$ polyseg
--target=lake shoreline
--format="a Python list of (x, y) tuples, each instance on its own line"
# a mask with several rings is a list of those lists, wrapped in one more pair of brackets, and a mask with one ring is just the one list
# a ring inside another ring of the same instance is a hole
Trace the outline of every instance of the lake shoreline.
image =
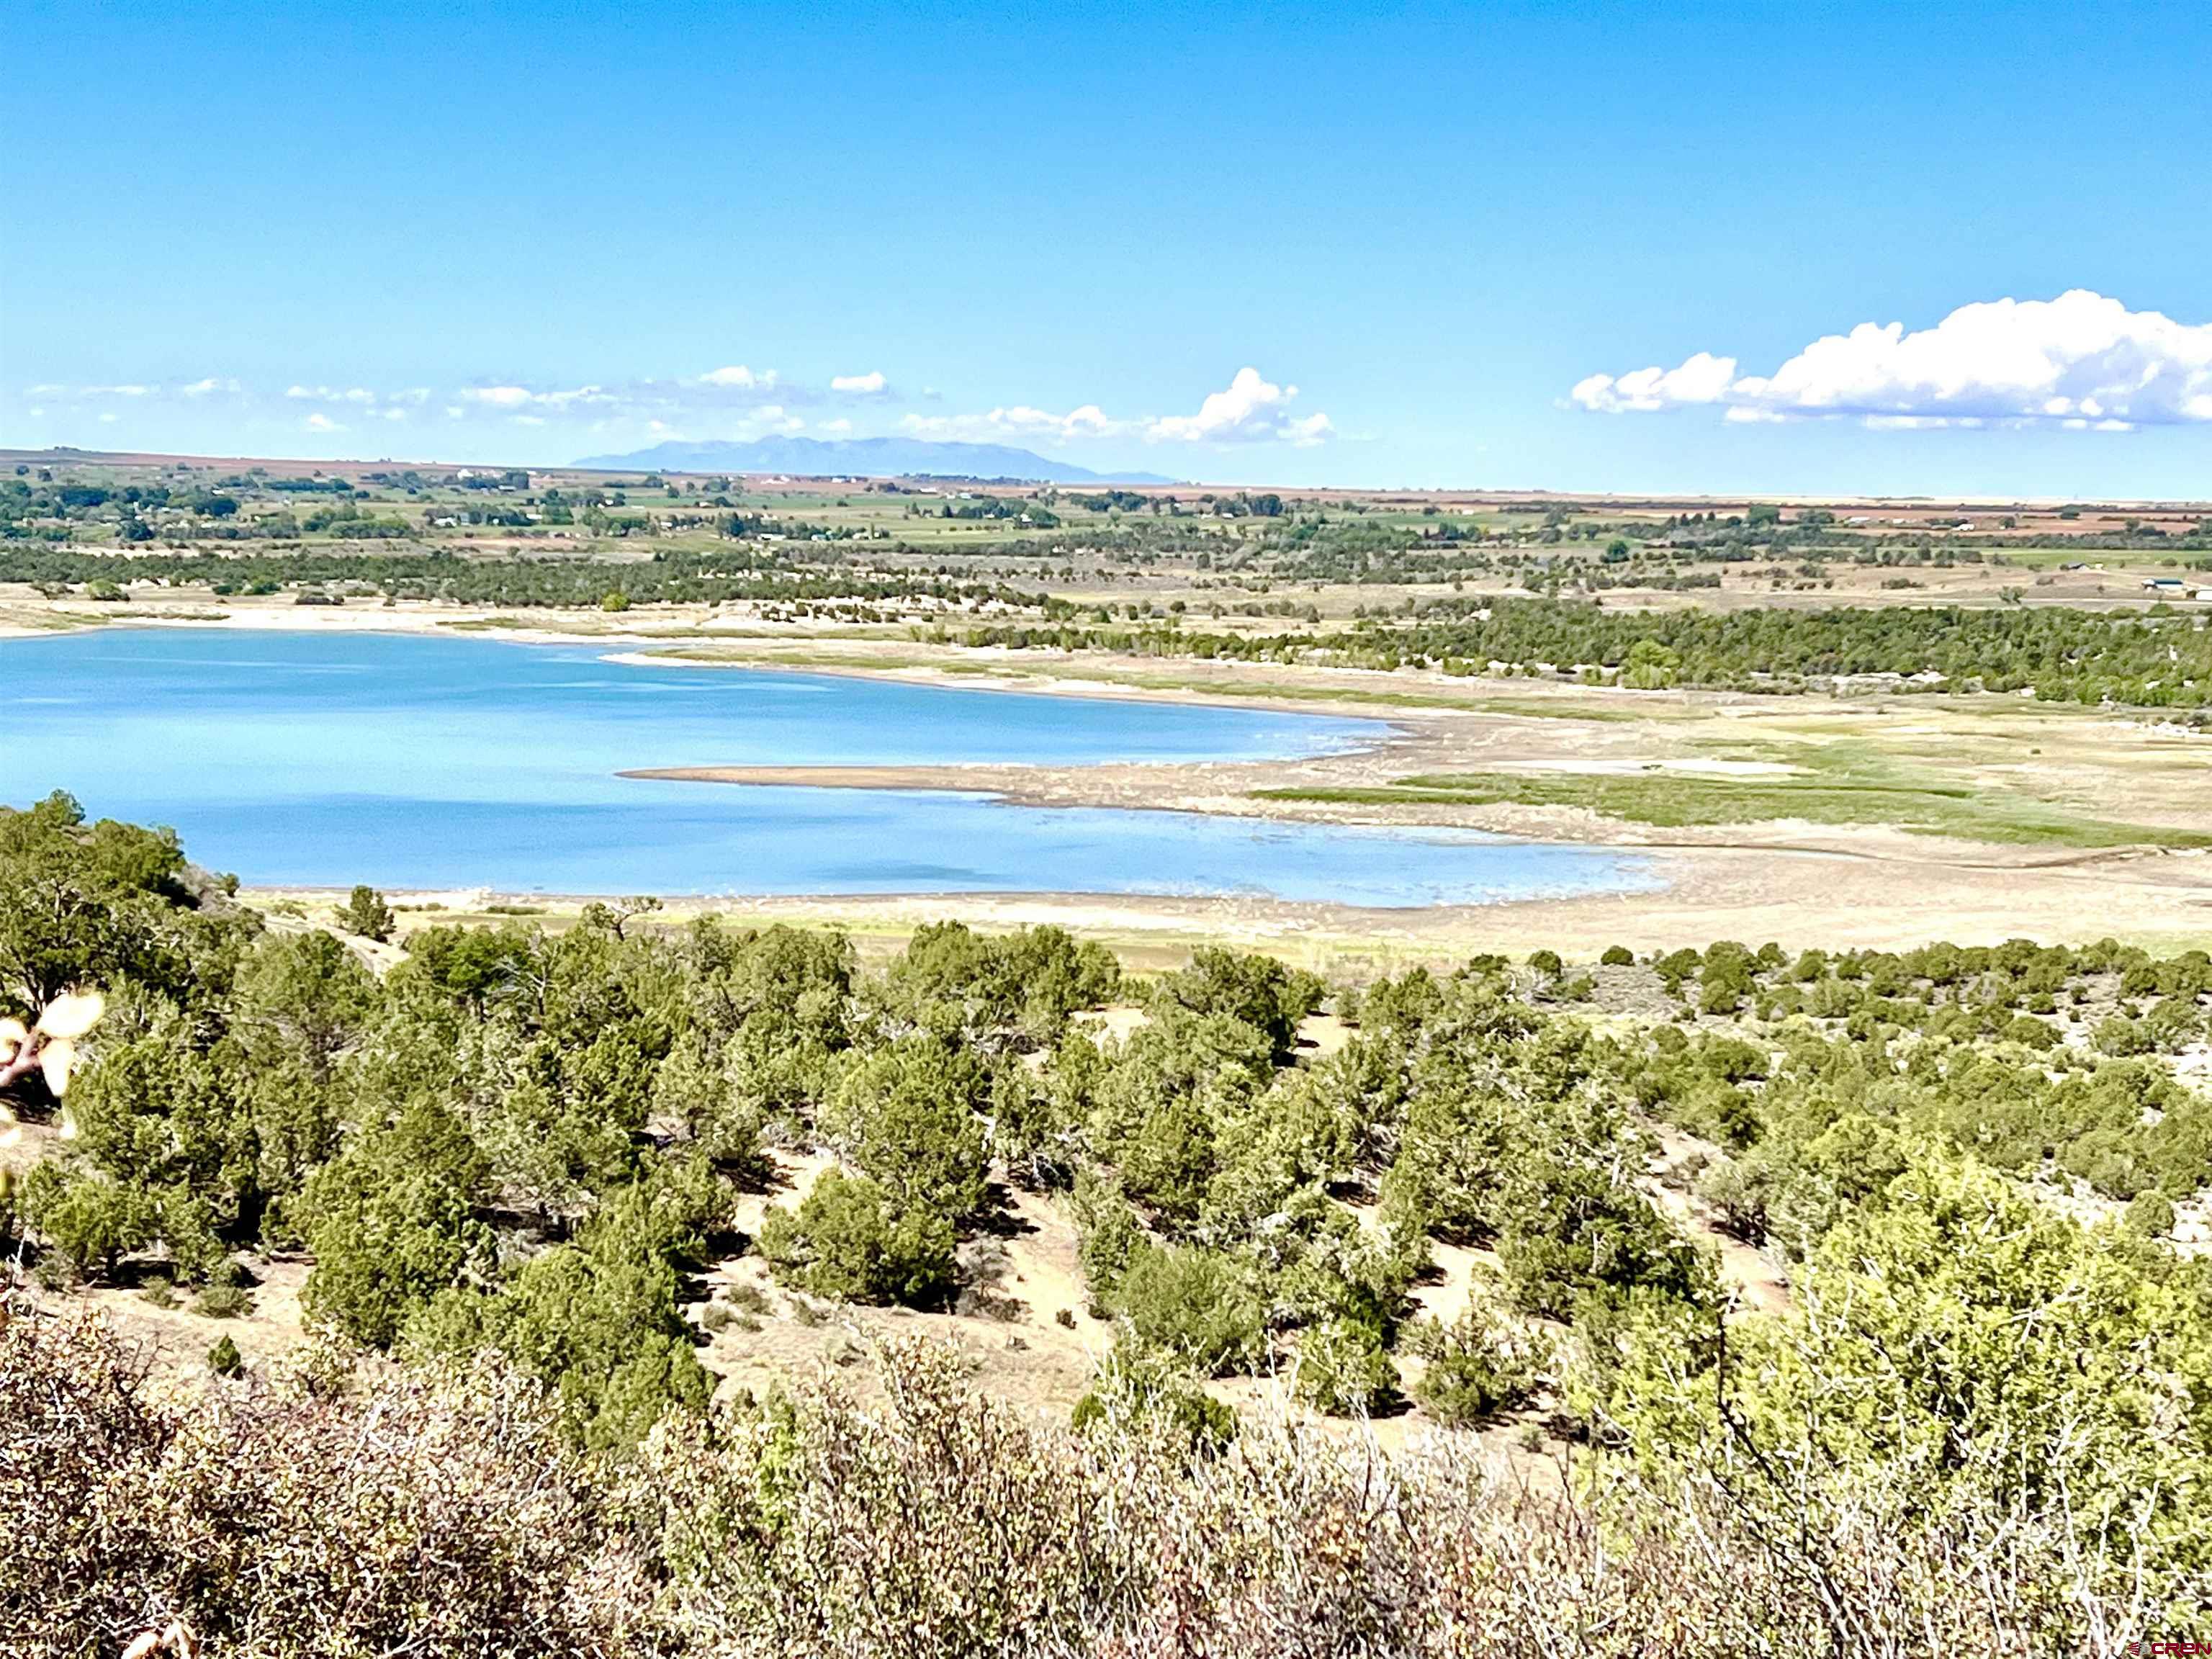
[[(1206, 896), (981, 891), (841, 895), (664, 896), (663, 926), (710, 915), (738, 926), (818, 926), (894, 942), (927, 923), (958, 919), (988, 932), (1052, 924), (1110, 945), (1140, 963), (1172, 962), (1207, 940), (1231, 943), (1310, 965), (1452, 965), (1485, 951), (1520, 957), (1540, 944), (1583, 962), (1618, 944), (1641, 953), (1727, 938), (1801, 948), (1909, 950), (1939, 938), (1963, 945), (1996, 945), (2014, 938), (2081, 944), (2106, 935), (2168, 951), (2212, 945), (2212, 859), (2168, 858), (2121, 865), (1949, 865), (1935, 859), (1909, 863), (1811, 848), (1684, 847), (1651, 850), (1642, 858), (1656, 884), (1641, 890), (1504, 897), (1485, 902), (1388, 907), (1281, 900), (1246, 894)], [(623, 894), (568, 895), (481, 889), (392, 893), (399, 906), (433, 903), (439, 910), (402, 909), (407, 926), (514, 920), (563, 925), (591, 902), (620, 902)], [(337, 906), (345, 890), (293, 885), (246, 888), (251, 902)]]
[[(1255, 800), (1255, 787), (1360, 786), (1421, 770), (1646, 769), (1711, 730), (1745, 730), (1786, 718), (1793, 729), (1869, 730), (1887, 718), (1911, 721), (1911, 731), (1968, 726), (1973, 705), (1919, 699), (1784, 700), (1744, 694), (1638, 693), (1335, 669), (1176, 662), (1173, 686), (1116, 683), (1114, 674), (1159, 676), (1164, 665), (1137, 659), (1001, 659), (976, 672), (974, 653), (905, 641), (791, 634), (741, 638), (665, 631), (486, 628), (481, 615), (428, 606), (307, 617), (270, 605), (234, 617), (118, 618), (111, 626), (276, 631), (337, 637), (367, 632), (599, 648), (608, 659), (973, 690), (1346, 716), (1387, 726), (1388, 739), (1291, 762), (1169, 762), (1032, 768), (997, 764), (880, 769), (877, 779), (839, 781), (806, 769), (733, 777), (713, 765), (636, 769), (684, 781), (987, 793), (1024, 805), (1127, 805), (1228, 817), (1409, 830), (1452, 828), (1518, 840), (1636, 853), (1665, 881), (1660, 892), (1593, 899), (1514, 899), (1413, 911), (1280, 902), (1281, 914), (1188, 912), (1178, 907), (1244, 902), (942, 892), (713, 901), (759, 919), (826, 919), (847, 914), (889, 927), (915, 913), (1054, 920), (1156, 937), (1201, 925), (1281, 942), (1304, 928), (1336, 939), (1450, 939), (1450, 949), (1526, 949), (1530, 940), (1673, 944), (1720, 935), (1894, 949), (1935, 936), (1993, 943), (2014, 936), (2081, 943), (2105, 933), (2167, 950), (2212, 945), (2212, 860), (2124, 848), (2084, 851), (1943, 840), (1887, 826), (1774, 822), (1664, 830), (1571, 808)], [(2145, 753), (2166, 739), (2074, 710), (2005, 708), (2003, 720), (2093, 748), (2101, 768), (2120, 744)], [(1299, 697), (1269, 697), (1261, 678), (1297, 680)], [(1383, 698), (1432, 696), (1440, 706), (1402, 708)], [(715, 659), (670, 653), (681, 646), (714, 647)], [(517, 893), (524, 905), (566, 903), (538, 893)]]
[[(579, 641), (516, 652), (507, 641), (419, 631), (265, 629), (253, 644), (203, 628), (88, 631), (6, 644), (14, 773), (26, 797), (64, 786), (95, 815), (173, 824), (204, 860), (262, 883), (365, 880), (386, 888), (485, 882), (562, 891), (829, 893), (978, 892), (1266, 893), (1285, 901), (1395, 908), (1645, 886), (1642, 869), (1613, 850), (1423, 826), (1368, 825), (1215, 811), (1179, 796), (1210, 779), (1291, 782), (1371, 752), (1398, 732), (1387, 723), (1234, 706), (981, 697), (951, 688), (783, 672), (740, 678), (692, 674)], [(966, 765), (977, 759), (1090, 792), (1089, 811), (1039, 813), (969, 792), (849, 792), (793, 787), (751, 800), (638, 776), (629, 760), (717, 754), (736, 759)]]

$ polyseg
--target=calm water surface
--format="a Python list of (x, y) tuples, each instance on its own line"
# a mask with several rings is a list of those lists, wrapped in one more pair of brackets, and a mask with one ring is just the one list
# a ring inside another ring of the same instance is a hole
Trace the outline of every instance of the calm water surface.
[(600, 646), (530, 646), (464, 637), (116, 629), (0, 642), (0, 801), (15, 805), (65, 787), (93, 814), (174, 825), (194, 859), (257, 884), (493, 888), (506, 891), (744, 894), (945, 891), (1255, 894), (1385, 907), (1651, 887), (1646, 866), (1601, 850), (1509, 842), (1464, 833), (1275, 824), (1174, 812), (1024, 808), (969, 795), (722, 786), (620, 779), (621, 769), (717, 764), (861, 764), (1267, 758), (1337, 750), (1382, 735), (1380, 723), (1247, 710), (959, 690), (830, 677), (611, 663)]

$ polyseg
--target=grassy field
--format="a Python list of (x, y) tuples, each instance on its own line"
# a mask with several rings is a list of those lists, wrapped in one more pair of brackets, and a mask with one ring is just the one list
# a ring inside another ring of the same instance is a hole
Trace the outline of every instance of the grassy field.
[(1911, 833), (2000, 844), (2099, 848), (2137, 845), (2176, 848), (2212, 847), (2212, 833), (2090, 819), (1986, 798), (1963, 787), (1663, 776), (1470, 775), (1416, 776), (1375, 788), (1286, 789), (1256, 792), (1261, 799), (1346, 805), (1522, 805), (1578, 808), (1613, 818), (1667, 828), (1799, 821), (1830, 825), (1893, 826)]

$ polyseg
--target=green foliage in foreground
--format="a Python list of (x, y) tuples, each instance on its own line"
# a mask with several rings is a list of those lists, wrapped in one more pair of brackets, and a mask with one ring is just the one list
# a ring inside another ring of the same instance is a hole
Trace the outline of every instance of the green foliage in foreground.
[[(1079, 1429), (1055, 1428), (988, 1397), (951, 1353), (891, 1347), (865, 1408), (838, 1382), (671, 1417), (628, 1458), (580, 1455), (544, 1394), (496, 1367), (456, 1378), (349, 1375), (326, 1360), (219, 1401), (150, 1390), (123, 1351), (85, 1326), (18, 1314), (0, 1338), (0, 1642), (26, 1659), (70, 1659), (177, 1623), (209, 1659), (401, 1652), (719, 1659), (732, 1653), (911, 1659), (1184, 1652), (1273, 1659), (1290, 1634), (1308, 1651), (1446, 1659), (1569, 1651), (1613, 1659), (1798, 1651), (1914, 1659), (1965, 1650), (2118, 1656), (2201, 1617), (2208, 1586), (2183, 1518), (2195, 1490), (2121, 1494), (2094, 1480), (2074, 1505), (2028, 1496), (2033, 1483), (2080, 1473), (2065, 1418), (2039, 1411), (2039, 1368), (2014, 1404), (1955, 1405), (1909, 1358), (1892, 1384), (1847, 1374), (1837, 1410), (1807, 1401), (1784, 1374), (1754, 1418), (1749, 1384), (1731, 1388), (1720, 1411), (1663, 1391), (1631, 1418), (1638, 1449), (1566, 1494), (1491, 1474), (1448, 1442), (1384, 1458), (1266, 1415), (1246, 1422), (1229, 1457), (1210, 1425), (1124, 1406), (1162, 1389), (1111, 1366)], [(1774, 1331), (1775, 1369), (1865, 1352), (1796, 1320)], [(1990, 1322), (2002, 1358), (2054, 1345), (2028, 1321)], [(2111, 1472), (2132, 1475), (2160, 1449), (2146, 1442)]]
[[(651, 925), (642, 907), (595, 907), (571, 927), (425, 928), (380, 976), (334, 935), (275, 935), (137, 831), (88, 826), (62, 803), (0, 818), (0, 894), (23, 894), (0, 996), (35, 1014), (42, 984), (100, 987), (108, 1002), (67, 1096), (76, 1136), (23, 1183), (25, 1240), (54, 1280), (152, 1272), (238, 1304), (238, 1251), (304, 1245), (313, 1260), (302, 1301), (331, 1353), (388, 1352), (370, 1416), (324, 1376), (297, 1398), (240, 1384), (258, 1427), (235, 1445), (216, 1419), (180, 1437), (125, 1389), (56, 1387), (55, 1369), (108, 1363), (28, 1311), (0, 1336), (0, 1522), (90, 1567), (64, 1581), (0, 1583), (0, 1605), (118, 1622), (150, 1606), (190, 1607), (214, 1645), (285, 1627), (257, 1602), (265, 1551), (357, 1545), (371, 1500), (338, 1479), (211, 1488), (210, 1445), (314, 1470), (358, 1455), (386, 1526), (479, 1538), (445, 1503), (546, 1532), (423, 1571), (410, 1596), (447, 1594), (456, 1631), (532, 1607), (548, 1632), (606, 1595), (668, 1652), (713, 1651), (738, 1631), (773, 1651), (1045, 1651), (1143, 1629), (1177, 1537), (1208, 1560), (1291, 1559), (1317, 1534), (1289, 1470), (1328, 1480), (1329, 1454), (1224, 1416), (1213, 1378), (1271, 1375), (1322, 1413), (1419, 1410), (1451, 1426), (1515, 1419), (1574, 1441), (1593, 1480), (1528, 1538), (1504, 1522), (1449, 1451), (1407, 1466), (1395, 1519), (1447, 1571), (1362, 1556), (1313, 1629), (1376, 1632), (1372, 1651), (1436, 1651), (1431, 1601), (1516, 1572), (1516, 1607), (1582, 1604), (1536, 1593), (1601, 1542), (1622, 1577), (1589, 1639), (1665, 1629), (1673, 1651), (1814, 1640), (1856, 1653), (1861, 1606), (1947, 1631), (1965, 1575), (1979, 1626), (2048, 1647), (2090, 1630), (2159, 1630), (2212, 1602), (2198, 1514), (2212, 1461), (2212, 1266), (2168, 1237), (2212, 1177), (2212, 1105), (2167, 1060), (2206, 1035), (2212, 957), (2030, 945), (1838, 953), (1724, 942), (1580, 970), (1542, 950), (1334, 992), (1350, 1039), (1325, 1059), (1298, 1048), (1298, 1024), (1329, 988), (1270, 961), (1218, 951), (1141, 985), (1054, 929), (990, 939), (940, 927), (877, 975), (832, 934)], [(1018, 1433), (926, 1363), (898, 1361), (890, 1427), (860, 1428), (838, 1401), (710, 1406), (694, 1276), (738, 1251), (736, 1200), (800, 1149), (835, 1161), (770, 1206), (751, 1245), (787, 1285), (815, 1297), (942, 1308), (1019, 1182), (1073, 1213), (1087, 1291), (1116, 1345), (1069, 1437)], [(1659, 1125), (1685, 1135), (1705, 1212), (1790, 1269), (1789, 1296), (1768, 1312), (1733, 1306), (1714, 1256), (1652, 1199)], [(155, 1595), (132, 1577), (237, 1515), (236, 1567)], [(920, 1532), (940, 1558), (887, 1613), (882, 1566)], [(997, 1551), (1042, 1537), (1081, 1592), (1006, 1571)], [(118, 1551), (55, 1518), (102, 1504), (138, 1541)], [(1110, 994), (1144, 1014), (1125, 1036), (1103, 1036), (1085, 1004)], [(1466, 1311), (1425, 1318), (1422, 1297), (1455, 1261)], [(97, 1418), (114, 1429), (95, 1467), (57, 1440)], [(60, 1115), (29, 1073), (9, 1100), (26, 1116)], [(372, 1598), (319, 1611), (386, 1632)], [(974, 1538), (975, 1576), (943, 1558), (945, 1538)], [(1174, 1514), (1105, 1537), (1081, 1520)]]

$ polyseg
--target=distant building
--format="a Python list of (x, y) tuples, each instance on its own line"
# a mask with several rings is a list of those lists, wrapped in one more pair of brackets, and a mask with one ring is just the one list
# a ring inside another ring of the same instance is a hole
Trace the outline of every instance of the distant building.
[(2147, 578), (2142, 580), (2142, 586), (2145, 590), (2169, 596), (2179, 596), (2185, 590), (2185, 585), (2182, 580), (2178, 578)]

